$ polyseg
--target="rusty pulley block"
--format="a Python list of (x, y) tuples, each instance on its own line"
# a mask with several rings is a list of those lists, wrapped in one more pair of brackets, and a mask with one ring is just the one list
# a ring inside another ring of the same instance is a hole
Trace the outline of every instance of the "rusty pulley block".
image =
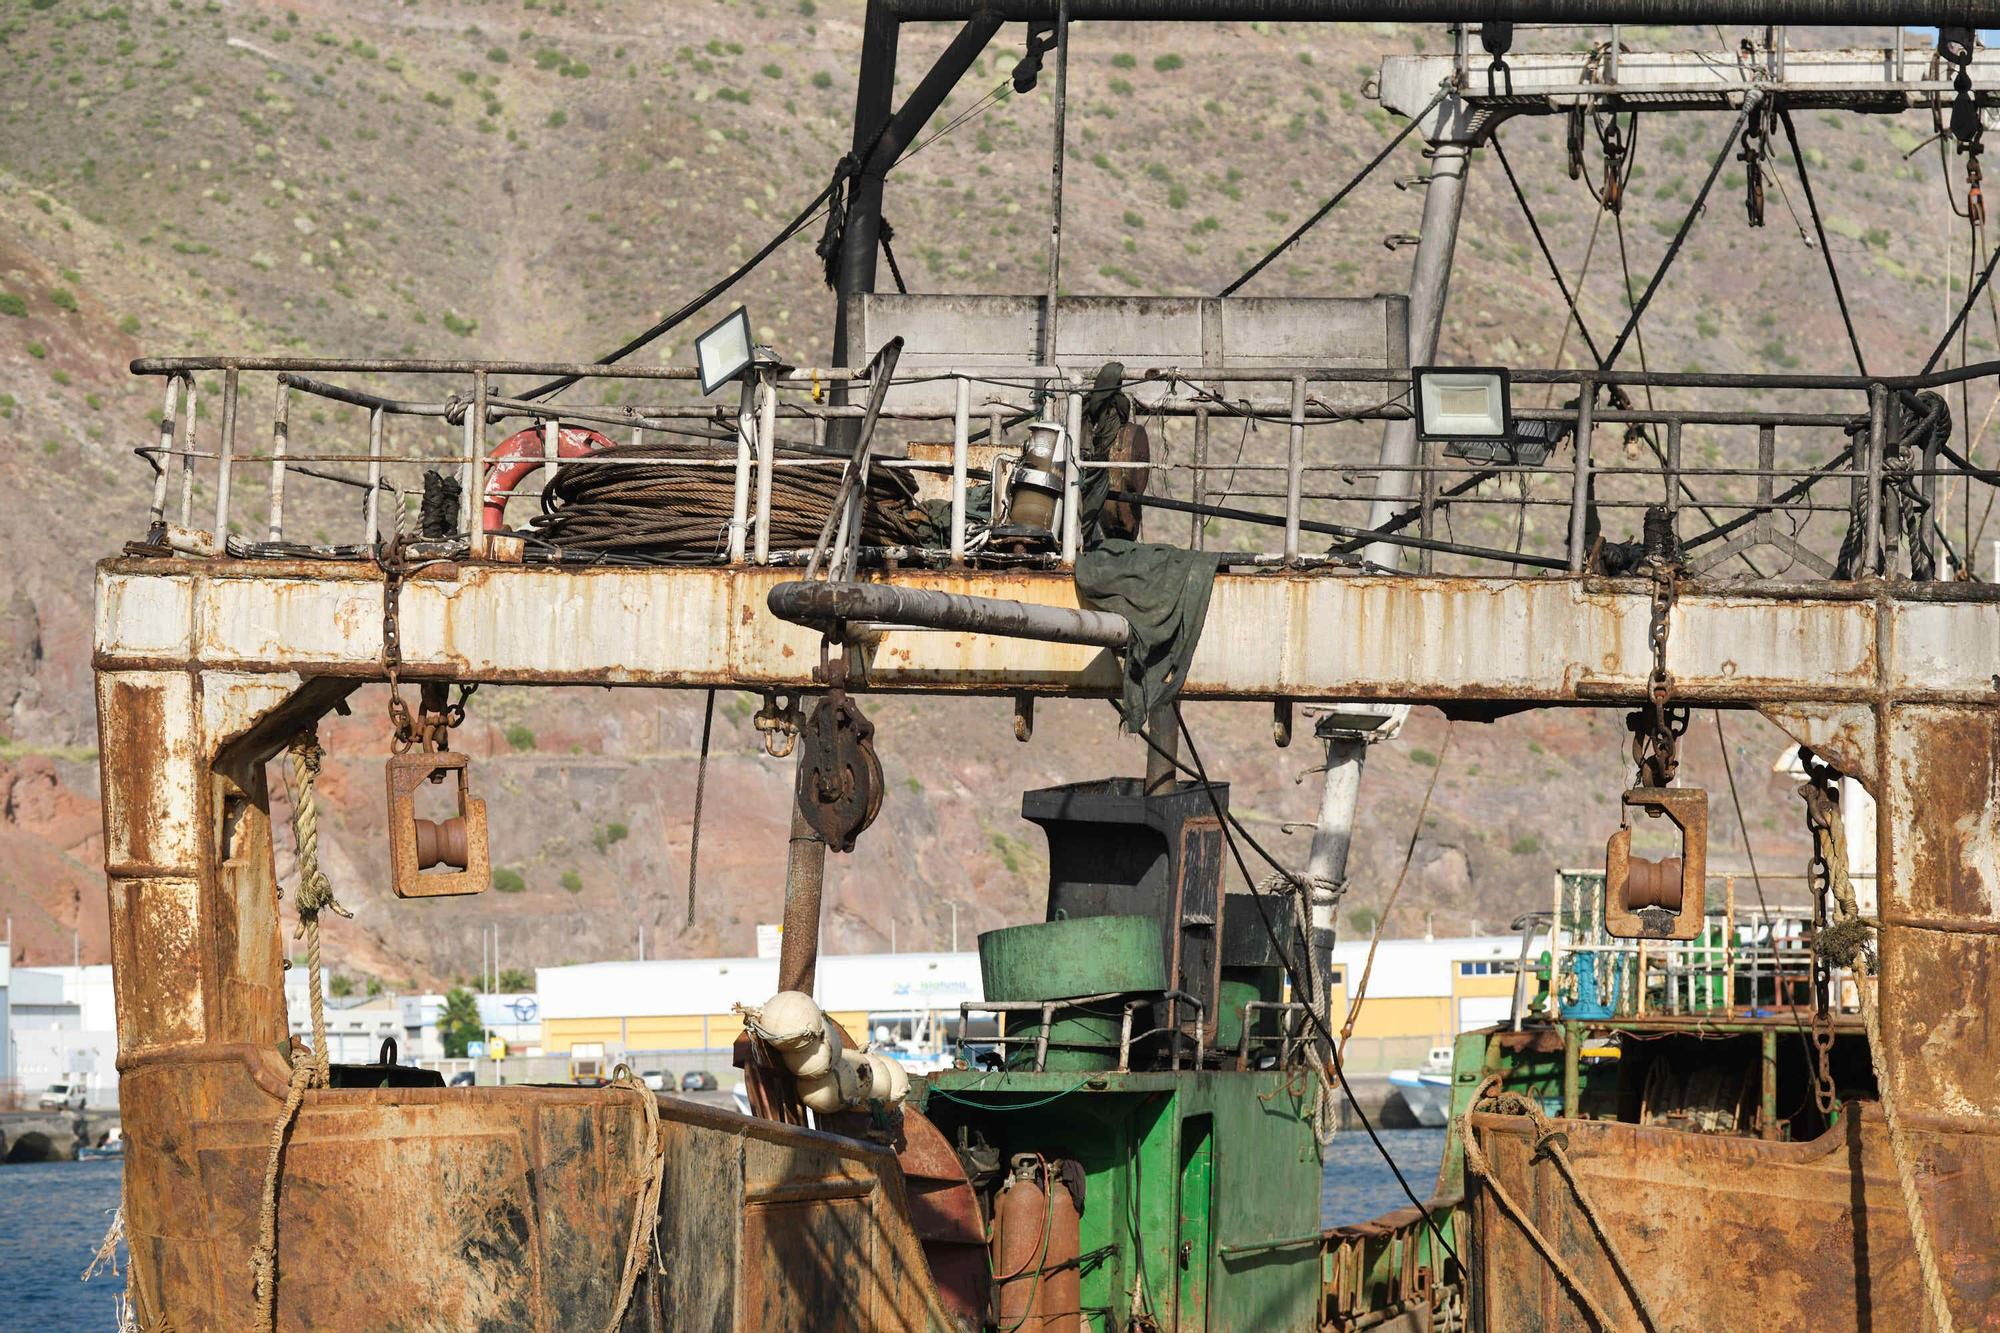
[(883, 790), (883, 772), (873, 744), (874, 727), (846, 691), (845, 654), (826, 660), (827, 693), (813, 708), (800, 734), (805, 748), (801, 757), (796, 798), (803, 817), (833, 851), (851, 851), (860, 833), (870, 826), (879, 813)]
[[(1679, 544), (1668, 513), (1662, 510), (1647, 513), (1647, 556), (1641, 565), (1654, 582), (1648, 638), (1652, 657), (1647, 704), (1628, 718), (1637, 783), (1622, 794), (1620, 825), (1607, 841), (1605, 930), (1614, 938), (1692, 940), (1703, 927), (1709, 799), (1704, 790), (1671, 786), (1679, 769), (1678, 741), (1688, 728), (1688, 708), (1673, 704), (1674, 679), (1668, 668), (1669, 635), (1679, 588)], [(1632, 855), (1631, 811), (1638, 809), (1651, 818), (1665, 818), (1677, 829), (1682, 855), (1655, 859)]]
[[(483, 891), (490, 883), (485, 803), (469, 789), (469, 757), (449, 750), (450, 731), (463, 723), (466, 702), (477, 686), (461, 686), (457, 702), (449, 702), (448, 682), (422, 682), (418, 715), (413, 720), (401, 697), (392, 671), (390, 708), (396, 751), (387, 762), (388, 825), (391, 847), (392, 886), (398, 897), (412, 898), (467, 895)], [(426, 784), (441, 785), (453, 782), (456, 814), (437, 820), (419, 817), (416, 808), (417, 795)]]
[[(490, 882), (485, 802), (470, 792), (468, 785), (469, 757), (458, 753), (422, 750), (393, 755), (387, 765), (392, 882), (397, 897), (410, 898), (466, 895), (483, 891)], [(457, 814), (436, 822), (416, 815), (416, 795), (426, 783), (439, 784), (454, 781)]]
[[(1606, 930), (1615, 938), (1689, 941), (1701, 930), (1704, 912), (1708, 818), (1708, 794), (1701, 789), (1637, 787), (1622, 793), (1621, 825), (1608, 839), (1606, 861)], [(1679, 831), (1682, 855), (1655, 860), (1632, 855), (1630, 811), (1641, 808), (1650, 817), (1666, 817)]]

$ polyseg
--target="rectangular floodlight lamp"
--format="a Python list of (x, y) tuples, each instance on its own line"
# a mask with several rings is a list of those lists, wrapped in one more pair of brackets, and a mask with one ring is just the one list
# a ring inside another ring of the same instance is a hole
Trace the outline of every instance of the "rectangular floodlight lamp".
[(754, 354), (746, 307), (739, 307), (696, 338), (696, 352), (702, 394), (707, 395), (739, 376), (752, 365)]
[(1513, 435), (1509, 373), (1504, 367), (1430, 367), (1413, 368), (1414, 398), (1418, 435), (1425, 439), (1452, 442), (1478, 441), (1509, 442)]

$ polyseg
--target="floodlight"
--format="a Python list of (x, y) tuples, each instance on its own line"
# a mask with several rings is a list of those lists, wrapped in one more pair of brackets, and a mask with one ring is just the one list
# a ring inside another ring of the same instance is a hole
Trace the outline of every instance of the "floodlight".
[(1487, 464), (1539, 466), (1574, 432), (1574, 422), (1548, 419), (1523, 419), (1515, 421), (1512, 441), (1478, 440), (1455, 440), (1444, 445), (1443, 453), (1448, 457)]
[(1503, 367), (1432, 367), (1415, 367), (1412, 372), (1418, 436), (1425, 439), (1452, 442), (1480, 441), (1505, 444), (1513, 441), (1514, 425), (1511, 409), (1509, 372)]
[(738, 377), (753, 364), (754, 354), (747, 311), (743, 306), (737, 309), (697, 337), (695, 346), (702, 394), (707, 395)]

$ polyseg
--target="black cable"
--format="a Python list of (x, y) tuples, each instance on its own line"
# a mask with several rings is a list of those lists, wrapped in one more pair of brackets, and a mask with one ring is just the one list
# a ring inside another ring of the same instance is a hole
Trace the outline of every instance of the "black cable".
[(1219, 298), (1231, 296), (1322, 220), (1350, 193), (1361, 184), (1446, 97), (1450, 89), (1441, 87), (1432, 100), (1397, 133), (1359, 172), (1346, 183), (1313, 214), (1263, 257), (1218, 293)]
[(1856, 361), (1858, 372), (1867, 375), (1865, 360), (1849, 310), (1835, 260), (1829, 247), (1827, 237), (1807, 170), (1806, 162), (1789, 108), (1781, 105), (1778, 112), (1788, 140), (1805, 197), (1836, 300)]
[[(844, 178), (837, 174), (794, 218), (751, 257), (727, 276), (620, 347), (596, 360), (595, 365), (610, 365), (643, 348), (688, 319), (735, 285), (785, 243), (805, 229), (819, 209), (840, 186)], [(559, 392), (576, 383), (582, 377), (571, 375), (557, 378), (530, 390), (522, 396), (527, 399), (541, 399)]]
[[(1271, 866), (1282, 874), (1291, 875), (1241, 824), (1231, 812), (1224, 811), (1206, 772), (1190, 730), (1176, 707), (1178, 725), (1195, 765), (1193, 769), (1159, 744), (1143, 725), (1134, 731), (1150, 748), (1175, 768), (1200, 784), (1221, 824), (1232, 858), (1248, 886), (1265, 932), (1286, 973), (1296, 994), (1313, 994), (1274, 927), (1255, 878), (1250, 875), (1232, 828)], [(1338, 1041), (1311, 1004), (1301, 1007), (1335, 1054), (1330, 1064), (1348, 1103), (1404, 1193), (1421, 1214), (1437, 1242), (1464, 1273), (1466, 1266), (1456, 1250), (1444, 1237), (1428, 1206), (1416, 1195), (1364, 1112), (1345, 1077), (1338, 1054)]]
[[(1997, 244), (1992, 255), (1945, 333), (1922, 367), (1918, 377), (1927, 376), (1932, 371), (1967, 317), (1974, 304), (1993, 276), (1996, 266), (2000, 266), (2000, 244)], [(1989, 366), (1993, 363), (1981, 363)]]
[[(1301, 518), (1296, 523), (1301, 531), (1344, 538), (1349, 544), (1379, 541), (1416, 549), (1517, 564), (1558, 571), (1568, 570), (1566, 559), (1527, 554), (1420, 537), (1391, 534), (1381, 529), (1358, 529), (1345, 525)], [(1285, 517), (1264, 512), (1200, 503), (1113, 489), (1106, 496), (1111, 501), (1274, 527), (1286, 526)]]
[[(1577, 303), (1559, 269), (1540, 228), (1536, 217), (1502, 149), (1497, 132), (1491, 140), (1497, 158), (1534, 237), (1592, 358), (1600, 370), (1608, 368), (1609, 362), (1599, 352)], [(1682, 477), (1676, 477), (1676, 487), (1702, 514), (1712, 526), (1719, 521)], [(1629, 301), (1631, 277), (1622, 227), (1622, 213), (1614, 212), (1621, 262)], [(1638, 431), (1663, 467), (1667, 462), (1664, 451), (1649, 429), (1641, 426)], [(1753, 575), (1761, 577), (1761, 573), (1747, 555), (1739, 555)], [(1643, 374), (1645, 369), (1642, 339), (1639, 344)], [(1488, 472), (1482, 475), (1488, 477), (1498, 475)]]
[(1695, 221), (1702, 211), (1708, 197), (1748, 119), (1756, 110), (1757, 100), (1747, 96), (1743, 109), (1727, 136), (1698, 195), (1691, 205), (1644, 293), (1630, 314), (1622, 331), (1603, 361), (1603, 369), (1613, 367), (1676, 258)]
[[(1345, 1078), (1338, 1041), (1316, 1010), (1309, 1004), (1303, 1008), (1334, 1054), (1329, 1063), (1348, 1103), (1405, 1194), (1422, 1215), (1437, 1241), (1464, 1272), (1464, 1263), (1453, 1246), (1445, 1240), (1428, 1207), (1418, 1198), (1376, 1131)], [(1271, 945), (1285, 967), (1295, 993), (1313, 994), (1312, 987), (1302, 978), (1297, 965), (1285, 951), (1257, 889), (1230, 830), (1230, 821), (1223, 821), (1223, 832), (1237, 866), (1251, 890), (1252, 899)], [(1194, 762), (1196, 776), (1219, 819), (1221, 807), (1184, 716), (1175, 708), (1179, 731)], [(1246, 831), (1245, 836), (1266, 860), (1278, 865)]]
[(1532, 209), (1504, 151), (1498, 132), (1491, 136), (1490, 143), (1541, 253), (1595, 364), (1602, 366), (1604, 362), (1585, 322), (1577, 302), (1559, 268)]
[(1770, 502), (1754, 505), (1739, 516), (1694, 537), (1683, 540), (1681, 544), (1684, 550), (1691, 549), (1727, 535), (1743, 527), (1762, 514), (1771, 512), (1809, 492), (1812, 487), (1848, 462), (1853, 456), (1854, 449), (1851, 444), (1825, 464), (1781, 493), (1774, 496)]

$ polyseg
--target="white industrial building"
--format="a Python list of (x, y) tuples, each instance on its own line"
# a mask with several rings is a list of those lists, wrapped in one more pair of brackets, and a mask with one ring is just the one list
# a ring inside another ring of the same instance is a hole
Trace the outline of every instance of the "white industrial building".
[[(777, 992), (778, 962), (775, 958), (716, 959), (606, 962), (537, 969), (542, 1048), (550, 1055), (566, 1054), (576, 1045), (600, 1045), (607, 1051), (695, 1051), (727, 1049), (743, 1027), (732, 1006), (760, 1004)], [(818, 960), (815, 999), (856, 1038), (883, 1025), (905, 1035), (926, 1027), (934, 1033), (956, 1029), (960, 1004), (984, 1000), (976, 952), (823, 956)]]
[(56, 1082), (82, 1082), (88, 1099), (112, 1099), (118, 1084), (116, 1018), (110, 965), (100, 965), (20, 968), (0, 965), (0, 985), (4, 985), (5, 999), (0, 1004), (7, 1032), (6, 1074), (23, 1094), (30, 1097)]

